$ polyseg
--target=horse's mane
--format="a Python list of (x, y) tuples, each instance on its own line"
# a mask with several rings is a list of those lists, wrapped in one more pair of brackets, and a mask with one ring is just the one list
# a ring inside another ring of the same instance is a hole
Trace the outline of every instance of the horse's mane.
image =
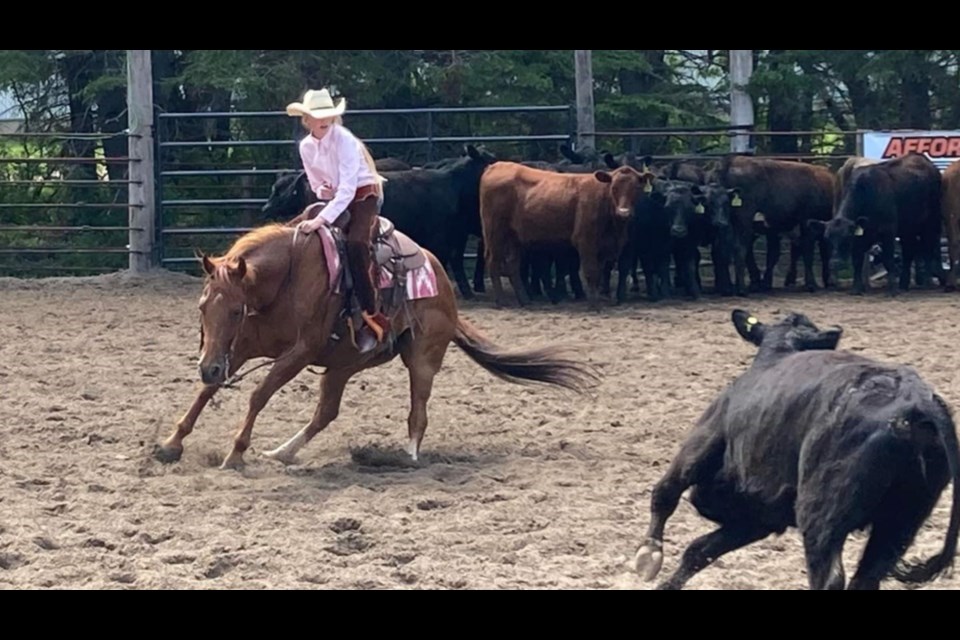
[(246, 234), (237, 240), (224, 257), (225, 260), (230, 260), (242, 257), (247, 257), (249, 253), (276, 239), (280, 236), (287, 235), (293, 230), (289, 227), (278, 223), (272, 223), (254, 230)]
[(247, 281), (254, 281), (257, 269), (255, 264), (250, 263), (250, 254), (276, 240), (288, 235), (294, 230), (289, 227), (278, 223), (271, 223), (247, 233), (236, 241), (224, 256), (212, 259), (218, 270), (209, 276), (214, 280), (225, 279), (227, 266), (243, 257), (247, 262)]

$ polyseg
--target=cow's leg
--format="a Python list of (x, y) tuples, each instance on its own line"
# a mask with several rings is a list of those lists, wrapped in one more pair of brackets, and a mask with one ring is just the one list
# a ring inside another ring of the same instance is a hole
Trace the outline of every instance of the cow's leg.
[(485, 265), (484, 254), (485, 254), (483, 237), (481, 237), (478, 243), (477, 254), (477, 258), (475, 262), (474, 279), (474, 291), (477, 293), (485, 293)]
[(271, 367), (270, 371), (251, 394), (248, 411), (243, 424), (234, 438), (234, 445), (230, 453), (222, 463), (221, 469), (240, 468), (243, 464), (243, 454), (249, 447), (252, 431), (256, 418), (266, 405), (275, 392), (295, 377), (306, 367), (311, 364), (313, 352), (306, 343), (300, 342), (295, 346), (291, 352), (280, 359)]
[(634, 560), (635, 570), (647, 581), (653, 581), (662, 569), (663, 555), (663, 536), (666, 522), (676, 509), (683, 492), (693, 485), (703, 482), (709, 482), (722, 465), (725, 446), (722, 436), (717, 433), (704, 430), (696, 430), (684, 444), (663, 477), (654, 488), (651, 500), (651, 519), (645, 540), (638, 550)]
[[(870, 537), (862, 555), (858, 568), (849, 585), (850, 590), (878, 590), (880, 582), (891, 573), (905, 551), (912, 543), (917, 532), (935, 507), (947, 482), (946, 460), (941, 455), (934, 460), (926, 460), (924, 465), (918, 465), (912, 460), (905, 465), (898, 465), (901, 474), (883, 495), (882, 501), (874, 511), (878, 516), (873, 519)], [(876, 467), (875, 475), (889, 476), (891, 464)], [(907, 451), (904, 458), (913, 459), (913, 451)], [(884, 486), (882, 477), (873, 481)]]
[(601, 273), (599, 291), (602, 296), (610, 296), (612, 292), (611, 285), (614, 263), (610, 261), (603, 261), (601, 268)]
[(465, 273), (464, 258), (468, 237), (466, 233), (458, 233), (454, 239), (450, 248), (449, 260), (459, 289), (461, 294), (465, 300), (472, 300), (475, 296)]
[(907, 292), (911, 287), (912, 268), (921, 269), (920, 264), (923, 255), (918, 251), (919, 243), (916, 238), (910, 237), (901, 237), (902, 264), (900, 274), (900, 289)]
[(851, 256), (853, 267), (853, 295), (862, 295), (865, 293), (866, 283), (868, 278), (864, 277), (864, 268), (866, 261), (868, 243), (859, 238), (854, 238), (851, 247)]
[(767, 233), (766, 269), (763, 278), (761, 291), (771, 291), (773, 287), (775, 269), (779, 261), (781, 250), (780, 236), (775, 233)]
[(600, 311), (600, 281), (602, 273), (600, 260), (597, 251), (598, 242), (594, 234), (586, 233), (584, 239), (577, 243), (576, 248), (579, 256), (580, 266), (586, 284), (588, 305), (592, 311)]
[(702, 293), (703, 289), (701, 271), (701, 262), (702, 258), (699, 247), (695, 246), (693, 248), (693, 272), (698, 298)]
[(658, 586), (657, 590), (680, 590), (696, 574), (706, 568), (723, 555), (763, 539), (772, 533), (769, 529), (758, 524), (744, 522), (734, 526), (726, 525), (709, 534), (694, 540), (684, 552), (680, 567), (670, 578)]
[[(927, 257), (929, 265), (929, 276), (936, 279), (940, 287), (945, 285), (946, 274), (943, 269), (942, 260), (941, 240), (943, 235), (943, 229), (944, 225), (942, 216), (939, 210), (935, 211), (931, 211), (931, 216), (928, 223), (925, 227), (923, 236), (925, 248), (924, 252)], [(923, 286), (927, 286), (931, 283), (927, 281)]]
[(566, 257), (560, 258), (566, 266), (565, 270), (569, 278), (571, 290), (575, 300), (584, 300), (586, 295), (580, 275), (580, 260), (577, 252), (573, 247), (568, 247), (565, 253)]
[(945, 289), (950, 292), (957, 290), (957, 272), (960, 267), (960, 215), (960, 211), (953, 211), (950, 206), (944, 203), (944, 223), (946, 227), (946, 232), (948, 244), (948, 251), (950, 264), (949, 269), (945, 275), (946, 278)]
[[(506, 262), (505, 267), (519, 305), (526, 306), (530, 304), (530, 298), (527, 293), (521, 274), (520, 267), (522, 247), (517, 243), (510, 250), (506, 252)], [(536, 270), (534, 270), (534, 276), (536, 279)]]
[(749, 290), (752, 292), (760, 292), (762, 288), (763, 275), (760, 271), (756, 261), (756, 257), (754, 249), (758, 236), (752, 233), (749, 239), (745, 256), (747, 269), (750, 276), (750, 286)]
[(532, 300), (542, 297), (541, 280), (540, 252), (535, 249), (524, 249), (521, 253), (520, 261), (521, 275), (521, 279), (529, 297)]
[(844, 590), (846, 579), (842, 561), (842, 555), (846, 534), (836, 537), (819, 537), (826, 532), (818, 531), (818, 535), (804, 535), (804, 542), (809, 584), (811, 590)]
[[(816, 243), (815, 239), (812, 233), (806, 229), (806, 225), (802, 225), (801, 234), (799, 240), (805, 271), (805, 287), (806, 291), (811, 293), (816, 292), (818, 286), (815, 279), (814, 270), (814, 263)], [(791, 242), (791, 250), (795, 249), (795, 244)], [(794, 264), (794, 270), (796, 270), (796, 265)], [(791, 259), (795, 262), (795, 258)]]
[(732, 296), (734, 292), (729, 270), (729, 256), (722, 245), (720, 240), (716, 240), (711, 247), (711, 255), (714, 267), (715, 287), (717, 293), (725, 297)]
[[(917, 500), (917, 493), (912, 487), (917, 481), (900, 473), (905, 461), (907, 465), (919, 467), (914, 461), (913, 445), (885, 427), (878, 430), (868, 423), (863, 429), (854, 429), (837, 442), (831, 454), (822, 447), (812, 447), (809, 455), (801, 460), (800, 477), (796, 501), (796, 523), (804, 542), (810, 588), (816, 590), (845, 588), (841, 554), (848, 534), (875, 519), (874, 514), (883, 514), (900, 531), (899, 527), (910, 527), (911, 514), (928, 513), (932, 506), (931, 500)], [(939, 470), (932, 464), (928, 470), (917, 469), (916, 473), (921, 489), (925, 472), (944, 474), (942, 464)], [(875, 560), (883, 560), (876, 552), (884, 547), (882, 530), (869, 556)], [(860, 578), (871, 576), (869, 564)]]
[(496, 306), (502, 308), (505, 302), (505, 297), (502, 284), (503, 252), (502, 245), (506, 243), (506, 238), (499, 238), (497, 242), (487, 242), (485, 249), (485, 259), (493, 288)]
[(546, 250), (541, 252), (538, 258), (535, 269), (535, 276), (537, 280), (537, 288), (541, 296), (545, 296), (553, 302), (557, 285), (557, 281), (555, 274), (558, 270), (555, 264), (556, 262), (553, 250)]
[[(882, 261), (887, 272), (887, 281), (888, 295), (893, 296), (897, 296), (897, 275), (895, 253), (895, 237), (891, 234), (886, 234), (881, 240)], [(907, 279), (909, 285), (909, 270), (907, 270)]]
[(823, 284), (825, 288), (831, 288), (834, 284), (831, 273), (832, 245), (828, 240), (822, 238), (817, 240), (821, 260)]
[(684, 246), (682, 246), (676, 254), (677, 264), (677, 270), (682, 281), (682, 284), (688, 296), (694, 300), (700, 299), (700, 292), (695, 271), (699, 269), (697, 265), (699, 255), (697, 249), (689, 243)]
[(798, 250), (797, 244), (791, 237), (790, 242), (790, 265), (787, 272), (784, 283), (784, 288), (791, 288), (796, 285), (798, 274), (798, 269), (799, 259), (802, 251)]
[(619, 305), (626, 301), (627, 287), (627, 279), (635, 262), (635, 254), (632, 243), (628, 243), (622, 251), (618, 261), (618, 276), (616, 296), (616, 300)]
[(745, 282), (745, 272), (748, 268), (747, 254), (752, 252), (752, 234), (739, 233), (735, 239), (734, 250), (734, 268), (735, 292), (737, 296), (746, 296), (748, 292)]

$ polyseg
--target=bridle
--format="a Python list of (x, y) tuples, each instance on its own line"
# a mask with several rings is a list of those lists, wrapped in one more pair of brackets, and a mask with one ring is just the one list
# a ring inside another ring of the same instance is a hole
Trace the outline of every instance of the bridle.
[[(251, 309), (245, 300), (242, 305), (241, 320), (231, 341), (224, 359), (225, 375), (229, 374), (231, 360), (246, 322), (249, 317), (260, 315), (263, 310)], [(296, 348), (298, 340), (294, 345), (280, 356), (273, 360), (269, 360), (254, 367), (241, 375), (239, 373), (228, 378), (219, 386), (225, 388), (232, 388), (254, 371), (261, 368), (275, 363), (289, 356)], [(221, 280), (229, 283), (229, 275), (225, 264), (220, 264), (212, 276), (212, 280)], [(279, 288), (280, 290), (292, 280), (293, 265), (293, 257), (291, 256), (288, 267), (288, 271)], [(201, 356), (203, 351), (204, 337), (203, 324), (201, 319), (200, 328), (200, 350)]]

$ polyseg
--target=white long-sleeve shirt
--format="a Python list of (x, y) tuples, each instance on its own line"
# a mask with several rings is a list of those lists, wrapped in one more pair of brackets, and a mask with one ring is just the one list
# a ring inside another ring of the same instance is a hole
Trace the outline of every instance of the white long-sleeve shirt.
[(333, 124), (325, 137), (321, 141), (309, 134), (298, 145), (305, 172), (311, 187), (320, 200), (331, 200), (317, 216), (331, 224), (342, 214), (354, 199), (357, 189), (365, 186), (378, 184), (378, 180), (372, 173), (367, 165), (361, 146), (361, 142), (347, 129), (341, 125)]

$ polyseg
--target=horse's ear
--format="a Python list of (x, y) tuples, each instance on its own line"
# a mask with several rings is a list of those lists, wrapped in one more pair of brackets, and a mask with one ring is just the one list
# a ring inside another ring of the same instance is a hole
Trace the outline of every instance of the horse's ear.
[(213, 276), (216, 268), (213, 262), (205, 255), (201, 255), (199, 256), (203, 266), (203, 268), (207, 275)]
[(242, 257), (240, 257), (235, 268), (235, 274), (238, 280), (242, 280), (246, 276), (247, 270), (247, 265), (245, 259)]

